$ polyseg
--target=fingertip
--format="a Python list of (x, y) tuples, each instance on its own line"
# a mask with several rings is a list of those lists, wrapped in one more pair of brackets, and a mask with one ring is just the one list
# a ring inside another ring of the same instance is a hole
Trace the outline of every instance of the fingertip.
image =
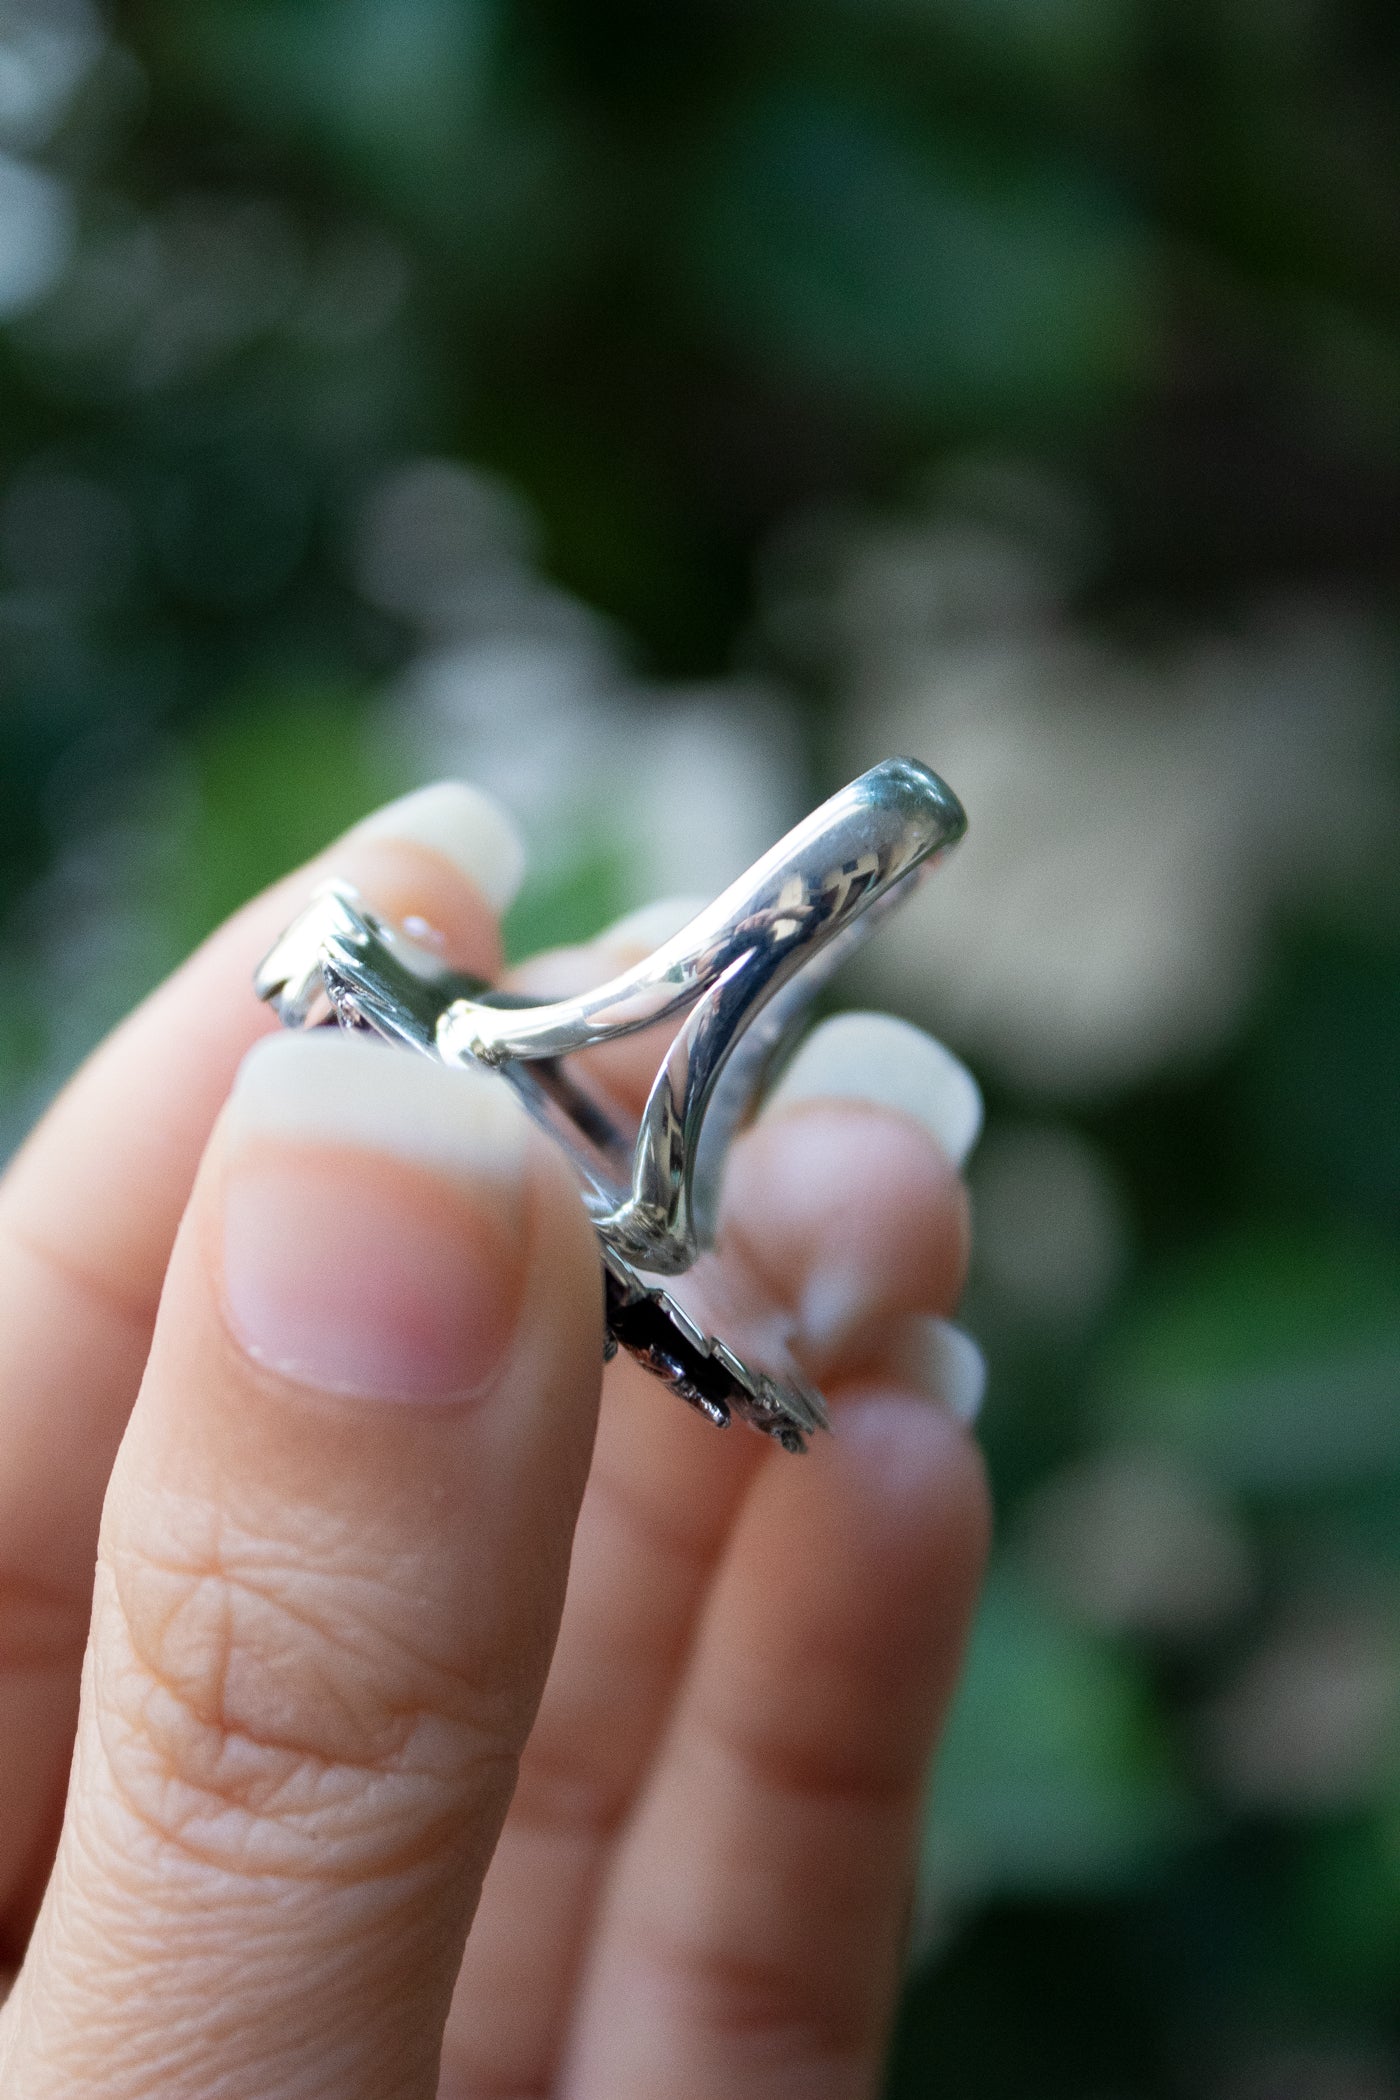
[(464, 780), (444, 780), (416, 790), (373, 812), (345, 835), (345, 844), (389, 839), (427, 848), (449, 861), (455, 870), (478, 889), (497, 914), (506, 910), (519, 892), (526, 865), (525, 847), (518, 826), (503, 806), (483, 790)]
[(835, 1398), (836, 1433), (813, 1448), (836, 1448), (858, 1456), (875, 1489), (882, 1494), (919, 1499), (932, 1481), (947, 1488), (951, 1498), (961, 1498), (971, 1482), (980, 1495), (985, 1489), (985, 1468), (979, 1446), (965, 1421), (947, 1405), (917, 1389), (892, 1381), (869, 1379), (844, 1385)]
[[(550, 1000), (588, 991), (646, 960), (702, 911), (707, 901), (697, 895), (658, 898), (625, 914), (588, 941), (543, 951), (514, 966), (509, 975), (509, 988)], [(659, 1059), (658, 1034), (647, 1030), (641, 1038), (628, 1038), (588, 1054), (617, 1078), (619, 1071), (638, 1083), (654, 1076)], [(665, 1039), (675, 1032), (673, 1023)]]
[(521, 1175), (530, 1120), (510, 1088), (485, 1071), (452, 1069), (369, 1036), (332, 1029), (280, 1032), (261, 1038), (241, 1060), (224, 1117), (226, 1143), (254, 1135), (284, 1143), (343, 1145), (354, 1150), (387, 1154), (409, 1164), (465, 1181), (486, 1175), (507, 1183)]
[(626, 913), (606, 927), (593, 943), (593, 948), (623, 966), (643, 960), (678, 934), (705, 909), (710, 900), (698, 894), (679, 894), (654, 899)]
[(721, 1257), (760, 1279), (772, 1298), (796, 1312), (795, 1341), (811, 1375), (826, 1381), (884, 1361), (890, 1323), (905, 1314), (951, 1312), (963, 1287), (969, 1244), (968, 1194), (947, 1153), (924, 1131), (877, 1102), (824, 1095), (792, 1103), (783, 1113), (764, 1117), (737, 1141), (726, 1169), (718, 1247)]
[(989, 1550), (992, 1522), (990, 1493), (983, 1453), (963, 1422), (948, 1408), (911, 1389), (891, 1384), (850, 1386), (836, 1397), (834, 1436), (814, 1447), (820, 1464), (834, 1467), (850, 1510), (849, 1523), (895, 1562), (906, 1564), (911, 1556), (932, 1566), (931, 1589), (954, 1620), (970, 1610)]
[(525, 1215), (530, 1122), (508, 1088), (485, 1073), (457, 1072), (365, 1038), (319, 1031), (268, 1038), (244, 1059), (223, 1123), (217, 1262), (223, 1309), (231, 1332), (253, 1364), (293, 1384), (365, 1399), (446, 1401), (489, 1390), (507, 1359), (517, 1322), (527, 1254)]
[(969, 1069), (938, 1040), (905, 1020), (884, 1013), (858, 1012), (836, 1016), (817, 1027), (798, 1050), (772, 1094), (765, 1113), (774, 1113), (815, 1098), (832, 1097), (865, 1101), (913, 1118), (923, 1125), (958, 1169), (965, 1165), (980, 1135), (984, 1112), (980, 1088)]
[(987, 1389), (988, 1369), (985, 1355), (974, 1337), (953, 1321), (934, 1315), (907, 1315), (893, 1338), (887, 1361), (913, 1387), (947, 1408), (961, 1422), (970, 1429), (980, 1416)]

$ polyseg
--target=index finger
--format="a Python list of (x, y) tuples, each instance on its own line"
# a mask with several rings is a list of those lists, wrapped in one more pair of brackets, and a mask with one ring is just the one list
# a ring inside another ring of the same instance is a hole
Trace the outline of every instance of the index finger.
[(510, 820), (490, 799), (463, 783), (441, 783), (388, 806), (229, 920), (101, 1046), (49, 1111), (0, 1183), (0, 1760), (8, 1809), (0, 1835), (0, 1921), (11, 1920), (11, 1938), (24, 1930), (63, 1786), (103, 1492), (142, 1373), (170, 1249), (204, 1146), (245, 1050), (276, 1023), (251, 993), (252, 970), (315, 885), (333, 873), (354, 882), (386, 915), (420, 917), (441, 932), (454, 962), (485, 976), (500, 967), (496, 916), (517, 886), (523, 855)]

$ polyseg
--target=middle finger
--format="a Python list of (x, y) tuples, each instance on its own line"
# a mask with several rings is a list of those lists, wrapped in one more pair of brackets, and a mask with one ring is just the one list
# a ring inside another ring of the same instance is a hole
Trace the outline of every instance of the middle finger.
[[(618, 1361), (607, 1382), (592, 1476), (579, 1521), (561, 1637), (506, 1829), (486, 1881), (447, 2031), (442, 2092), (458, 2100), (483, 2092), (545, 2092), (562, 2044), (581, 1955), (606, 1865), (662, 1730), (706, 1594), (765, 1446), (743, 1431), (724, 1437), (672, 1402), (632, 1363)], [(932, 1040), (884, 1020), (852, 1037), (849, 1018), (844, 1069), (822, 1061), (820, 1029), (807, 1065), (819, 1077), (818, 1098), (803, 1101), (800, 1070), (781, 1107), (737, 1143), (727, 1174), (720, 1235), (721, 1255), (772, 1301), (788, 1306), (811, 1372), (875, 1358), (902, 1317), (949, 1311), (961, 1285), (966, 1233), (964, 1192), (943, 1137), (961, 1153), (968, 1140), (965, 1075)], [(634, 1038), (630, 1067), (614, 1056), (608, 1083), (619, 1093), (644, 1089), (660, 1051)], [(618, 962), (615, 950), (592, 963), (594, 979)], [(950, 1066), (962, 1117), (949, 1107)]]

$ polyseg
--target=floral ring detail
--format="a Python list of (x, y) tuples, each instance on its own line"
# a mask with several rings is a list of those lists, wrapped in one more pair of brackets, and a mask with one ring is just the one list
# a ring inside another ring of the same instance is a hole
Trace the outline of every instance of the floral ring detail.
[[(481, 980), (446, 969), (430, 948), (370, 912), (352, 888), (335, 882), (323, 886), (261, 964), (255, 989), (289, 1027), (338, 1025), (368, 1031), (448, 1065), (490, 1070), (511, 1086), (572, 1162), (600, 1245), (605, 1274), (608, 1357), (621, 1346), (718, 1426), (736, 1415), (794, 1452), (829, 1422), (821, 1396), (802, 1376), (784, 1337), (769, 1332), (739, 1347), (708, 1329), (660, 1279), (684, 1278), (706, 1260), (724, 1157), (733, 1134), (749, 1118), (806, 1005), (850, 950), (967, 828), (960, 802), (937, 776), (915, 760), (895, 758), (872, 768), (817, 809), (650, 957), (588, 993), (548, 1004), (495, 990)], [(578, 1053), (673, 1019), (680, 1021), (635, 1127), (628, 1128), (567, 1063)]]

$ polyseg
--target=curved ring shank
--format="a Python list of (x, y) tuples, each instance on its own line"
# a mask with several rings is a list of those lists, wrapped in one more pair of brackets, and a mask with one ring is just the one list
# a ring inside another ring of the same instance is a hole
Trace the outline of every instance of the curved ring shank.
[[(451, 972), (398, 929), (380, 922), (342, 885), (328, 884), (272, 950), (258, 974), (257, 989), (290, 1027), (334, 1020), (374, 1032), (450, 1064), (495, 1069), (567, 1151), (579, 1175), (608, 1269), (610, 1331), (714, 1420), (725, 1421), (732, 1407), (795, 1450), (826, 1416), (794, 1365), (756, 1371), (697, 1329), (674, 1300), (644, 1280), (684, 1274), (699, 1255), (728, 1141), (753, 1104), (772, 1060), (801, 1011), (854, 944), (966, 828), (961, 805), (938, 777), (912, 759), (893, 759), (875, 767), (820, 807), (675, 936), (641, 964), (578, 998), (540, 1005)], [(627, 1131), (568, 1073), (567, 1056), (685, 1015), (662, 1063), (635, 1131)]]
[[(735, 1084), (727, 1088), (718, 1121), (726, 1140), (752, 1101), (784, 1034), (857, 939), (870, 932), (879, 906), (902, 899), (906, 885), (966, 828), (961, 806), (937, 776), (913, 760), (895, 759), (871, 770), (826, 802), (648, 960), (579, 998), (524, 1009), (504, 1008), (488, 996), (462, 996), (447, 1009), (437, 1029), (437, 1051), (447, 1062), (481, 1062), (499, 1068), (562, 1056), (662, 1022), (690, 1008), (652, 1087), (635, 1139), (629, 1187), (595, 1222), (602, 1238), (655, 1273), (674, 1275), (689, 1267), (698, 1250), (695, 1191), (703, 1124), (708, 1138), (720, 1076), (733, 1060)], [(723, 1147), (716, 1134), (703, 1148), (711, 1185)], [(758, 1032), (753, 1025), (767, 1007), (771, 1024)]]

